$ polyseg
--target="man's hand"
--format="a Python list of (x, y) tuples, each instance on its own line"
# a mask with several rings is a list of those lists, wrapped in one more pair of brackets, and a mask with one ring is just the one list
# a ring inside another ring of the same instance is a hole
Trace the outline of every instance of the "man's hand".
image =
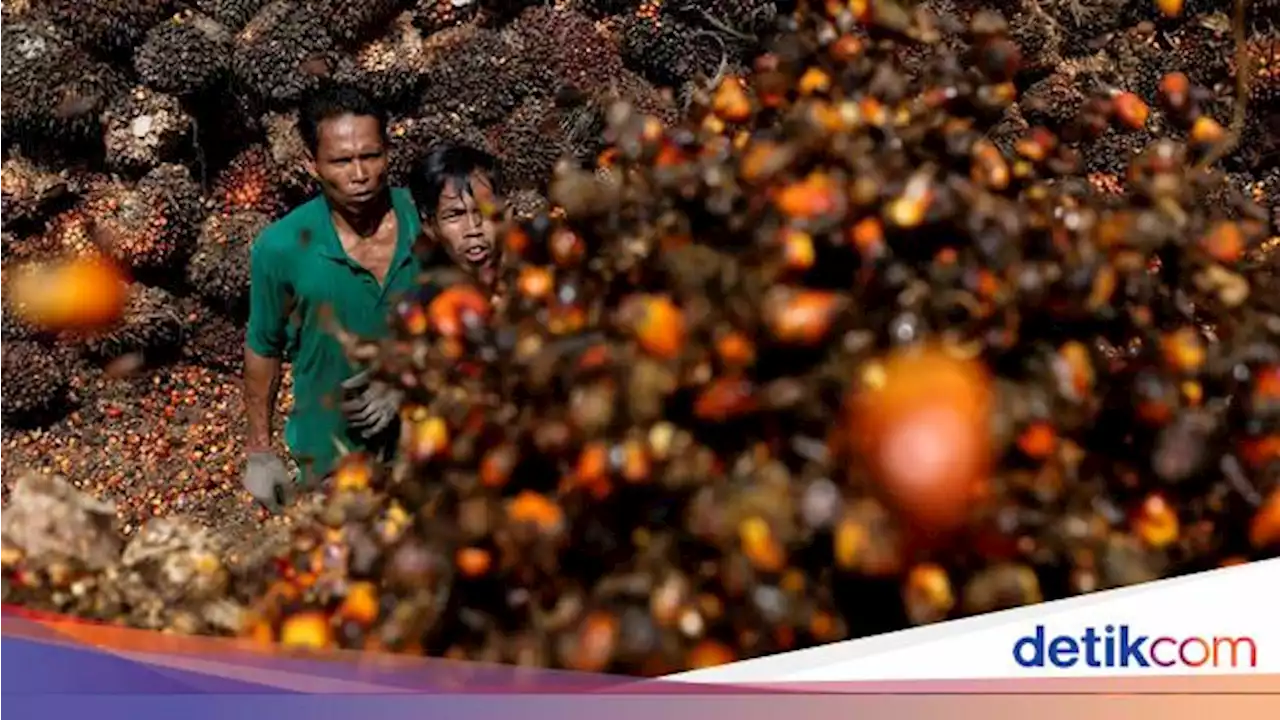
[(272, 451), (257, 451), (249, 453), (243, 481), (243, 485), (257, 501), (273, 513), (279, 513), (288, 501), (292, 489), (288, 471), (282, 460)]
[(400, 391), (381, 381), (370, 380), (367, 370), (354, 376), (343, 383), (343, 387), (349, 399), (343, 402), (341, 406), (349, 426), (359, 432), (363, 438), (368, 439), (376, 437), (388, 429), (398, 416), (403, 396)]

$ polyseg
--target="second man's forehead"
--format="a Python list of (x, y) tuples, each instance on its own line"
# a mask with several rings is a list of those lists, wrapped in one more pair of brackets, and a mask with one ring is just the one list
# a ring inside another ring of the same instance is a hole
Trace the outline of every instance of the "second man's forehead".
[(441, 191), (442, 200), (462, 200), (465, 195), (473, 195), (482, 193), (494, 194), (494, 188), (491, 180), (483, 170), (476, 170), (464, 179), (450, 178), (445, 182)]

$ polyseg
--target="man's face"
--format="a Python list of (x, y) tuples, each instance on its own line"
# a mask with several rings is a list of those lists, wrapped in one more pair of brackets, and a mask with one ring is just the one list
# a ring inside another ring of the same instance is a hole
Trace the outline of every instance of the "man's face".
[(482, 172), (476, 172), (470, 177), (469, 187), (460, 187), (451, 179), (442, 192), (435, 218), (431, 225), (435, 235), (455, 263), (487, 282), (491, 281), (497, 266), (496, 224), (490, 215), (500, 202), (494, 191), (490, 178)]
[(385, 188), (387, 160), (383, 137), (378, 121), (373, 117), (348, 114), (322, 121), (317, 129), (317, 148), (307, 170), (320, 184), (323, 192), (331, 203), (347, 210), (356, 211), (378, 199)]

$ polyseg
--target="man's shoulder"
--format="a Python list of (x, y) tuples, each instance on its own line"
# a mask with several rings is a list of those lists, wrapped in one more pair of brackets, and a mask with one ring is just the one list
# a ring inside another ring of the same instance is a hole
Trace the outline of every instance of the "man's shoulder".
[(305, 247), (313, 234), (321, 229), (321, 223), (328, 219), (327, 209), (322, 196), (317, 196), (298, 206), (263, 229), (255, 241), (256, 246), (272, 252), (283, 252), (293, 248)]
[(391, 186), (390, 191), (394, 202), (402, 202), (412, 206), (414, 205), (411, 192), (407, 187)]
[(418, 220), (418, 212), (411, 192), (408, 188), (393, 186), (390, 190), (393, 208), (397, 209), (402, 214), (416, 221)]

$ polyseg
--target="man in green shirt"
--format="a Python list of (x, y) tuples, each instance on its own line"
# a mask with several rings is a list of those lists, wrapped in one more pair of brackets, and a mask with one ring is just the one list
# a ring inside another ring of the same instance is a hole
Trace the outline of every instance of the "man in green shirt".
[(398, 397), (383, 385), (370, 382), (352, 366), (327, 324), (332, 320), (348, 332), (375, 338), (388, 332), (387, 313), (396, 294), (413, 289), (420, 269), (411, 249), (421, 226), (408, 191), (387, 186), (386, 118), (384, 112), (356, 88), (335, 85), (319, 92), (304, 105), (299, 116), (299, 131), (310, 152), (306, 167), (322, 192), (264, 230), (251, 249), (250, 315), (246, 335), (244, 392), (248, 419), (246, 489), (267, 508), (276, 512), (291, 493), (290, 476), (282, 460), (271, 448), (271, 429), (283, 358), (293, 364), (294, 406), (285, 426), (285, 440), (301, 471), (300, 484), (309, 488), (328, 475), (343, 449), (366, 450), (386, 458), (395, 445)]

